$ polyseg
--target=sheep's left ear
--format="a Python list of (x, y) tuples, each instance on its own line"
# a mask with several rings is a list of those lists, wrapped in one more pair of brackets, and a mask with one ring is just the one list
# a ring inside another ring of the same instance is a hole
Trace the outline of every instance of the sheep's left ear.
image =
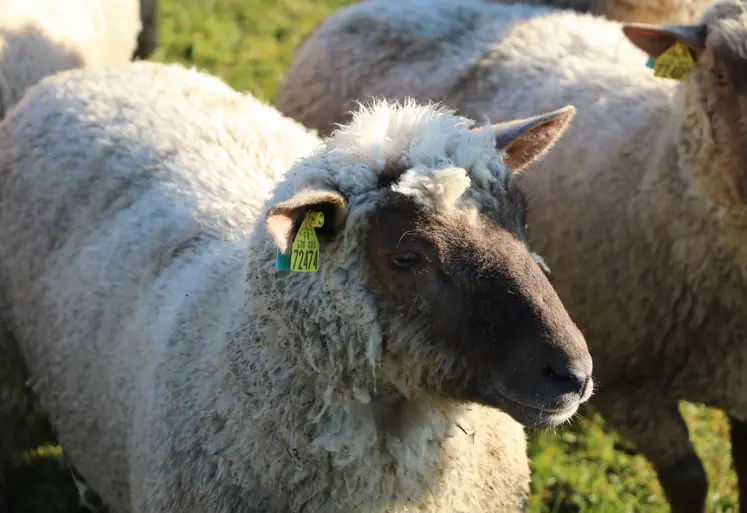
[(496, 150), (506, 152), (504, 160), (507, 166), (516, 172), (521, 171), (534, 161), (546, 153), (569, 126), (576, 112), (576, 107), (569, 105), (560, 109), (535, 116), (527, 118), (494, 124), (492, 127), (496, 136)]
[(347, 202), (344, 196), (337, 191), (326, 188), (312, 188), (301, 190), (290, 199), (272, 206), (265, 216), (265, 223), (267, 231), (281, 253), (287, 253), (290, 249), (303, 220), (307, 213), (312, 210), (324, 212), (324, 225), (317, 229), (317, 233), (333, 237), (343, 228), (348, 212)]

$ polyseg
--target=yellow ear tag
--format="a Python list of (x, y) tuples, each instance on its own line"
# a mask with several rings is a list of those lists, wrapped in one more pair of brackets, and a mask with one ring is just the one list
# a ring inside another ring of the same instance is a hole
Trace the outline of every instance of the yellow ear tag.
[(323, 227), (324, 221), (324, 214), (320, 212), (309, 211), (306, 215), (297, 233), (292, 245), (291, 256), (291, 272), (317, 272), (319, 265), (320, 246), (315, 232), (315, 228)]
[(677, 80), (682, 80), (695, 65), (694, 60), (688, 47), (677, 40), (673, 45), (655, 59), (654, 64), (654, 75), (657, 77), (669, 78)]

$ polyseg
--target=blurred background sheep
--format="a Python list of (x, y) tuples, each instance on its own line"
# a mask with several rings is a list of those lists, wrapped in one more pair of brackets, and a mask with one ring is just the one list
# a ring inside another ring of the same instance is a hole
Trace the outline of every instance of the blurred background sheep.
[[(141, 13), (143, 25), (152, 29), (140, 35), (134, 57), (159, 61), (191, 64), (221, 77), (236, 89), (248, 91), (264, 101), (272, 102), (297, 47), (320, 22), (340, 7), (350, 4), (351, 0), (143, 0), (143, 10), (149, 2), (155, 10)], [(665, 513), (669, 510), (652, 467), (631, 444), (622, 439), (590, 409), (569, 426), (554, 432), (531, 432), (529, 454), (532, 460), (532, 492), (528, 512), (535, 513), (640, 512)], [(45, 446), (25, 454), (14, 463), (8, 477), (11, 496), (9, 513), (70, 513), (78, 510), (78, 497), (69, 475), (60, 462), (60, 449), (54, 446)], [(736, 481), (731, 462), (728, 424), (722, 414), (693, 404), (681, 403), (680, 408), (688, 424), (693, 442), (706, 467), (710, 484), (707, 505), (711, 513), (737, 512)], [(603, 14), (622, 21), (686, 23), (707, 3), (702, 0), (666, 2), (662, 0), (525, 0), (534, 3), (550, 3)]]

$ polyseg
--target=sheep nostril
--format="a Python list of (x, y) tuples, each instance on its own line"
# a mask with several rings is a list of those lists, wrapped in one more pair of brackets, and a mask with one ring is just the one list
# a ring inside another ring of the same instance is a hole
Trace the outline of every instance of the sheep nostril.
[(574, 393), (583, 396), (590, 382), (590, 376), (567, 367), (559, 368), (548, 365), (543, 366), (542, 374), (548, 382), (561, 393)]

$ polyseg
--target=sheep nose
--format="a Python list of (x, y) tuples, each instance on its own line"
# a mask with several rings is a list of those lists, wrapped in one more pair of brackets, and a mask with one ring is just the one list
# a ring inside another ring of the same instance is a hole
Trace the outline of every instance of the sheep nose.
[(581, 397), (585, 396), (591, 382), (591, 370), (582, 369), (576, 366), (560, 365), (546, 365), (542, 371), (546, 379), (557, 393), (564, 394), (568, 393), (577, 394)]

